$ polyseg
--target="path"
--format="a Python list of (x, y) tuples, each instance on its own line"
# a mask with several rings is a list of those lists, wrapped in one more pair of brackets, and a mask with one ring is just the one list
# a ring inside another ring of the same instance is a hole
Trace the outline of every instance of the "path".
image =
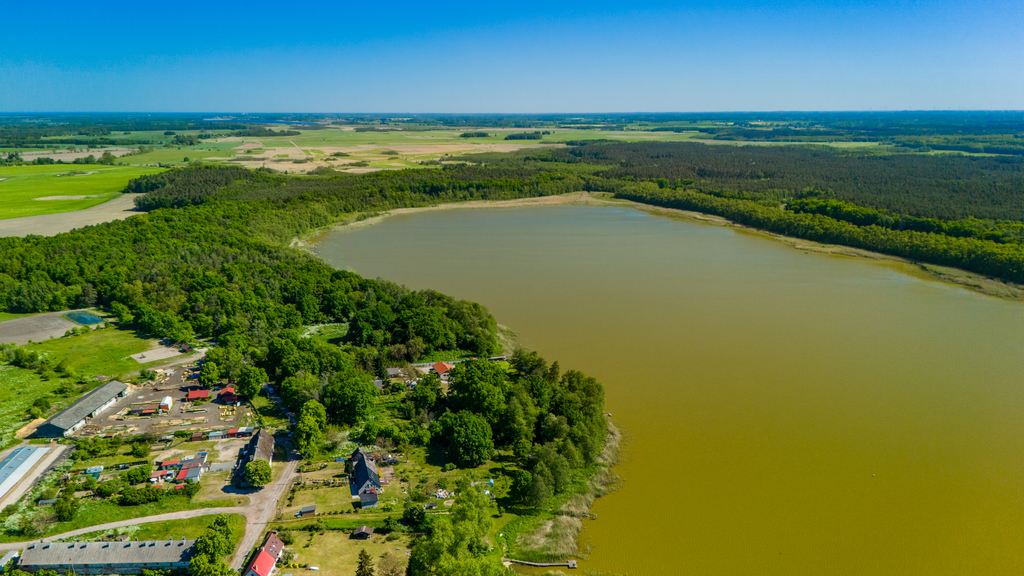
[(117, 198), (96, 206), (82, 210), (52, 214), (0, 220), (0, 237), (16, 236), (23, 237), (31, 234), (45, 236), (52, 236), (86, 226), (117, 220), (121, 220), (142, 213), (135, 211), (134, 201), (138, 194), (123, 194)]
[(231, 568), (240, 569), (250, 552), (256, 545), (259, 538), (277, 511), (277, 505), (284, 491), (291, 485), (299, 459), (295, 457), (290, 459), (280, 477), (277, 481), (258, 492), (250, 495), (250, 503), (246, 508), (252, 510), (247, 514), (247, 522), (244, 536), (231, 563)]

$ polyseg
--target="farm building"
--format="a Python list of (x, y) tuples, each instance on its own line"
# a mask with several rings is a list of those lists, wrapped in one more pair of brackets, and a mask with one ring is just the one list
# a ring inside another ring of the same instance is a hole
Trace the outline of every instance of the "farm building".
[(364, 540), (369, 539), (372, 535), (375, 530), (371, 527), (366, 526), (362, 526), (354, 532), (353, 531), (352, 538), (355, 539), (359, 539)]
[(314, 505), (304, 506), (300, 511), (299, 516), (303, 517), (308, 516), (316, 516), (316, 506)]
[(275, 533), (270, 533), (267, 537), (263, 544), (242, 572), (243, 576), (269, 576), (273, 571), (277, 561), (283, 551), (284, 545), (282, 541), (278, 539)]
[(12, 451), (0, 464), (0, 497), (4, 496), (11, 490), (30, 472), (49, 450), (49, 448), (37, 446), (25, 446)]
[(273, 454), (275, 442), (273, 436), (261, 429), (248, 443), (243, 449), (240, 464), (237, 469), (238, 473), (242, 475), (248, 463), (254, 460), (265, 460), (268, 464), (272, 464)]
[(72, 434), (86, 424), (88, 419), (94, 417), (100, 412), (116, 403), (117, 399), (128, 395), (129, 391), (128, 385), (118, 381), (110, 381), (100, 386), (54, 416), (38, 427), (36, 437), (66, 437)]
[(17, 568), (32, 573), (43, 569), (69, 573), (93, 575), (108, 574), (138, 574), (145, 570), (181, 570), (187, 568), (194, 553), (195, 540), (180, 540), (70, 543), (64, 542), (42, 542), (31, 544), (24, 550), (17, 563)]

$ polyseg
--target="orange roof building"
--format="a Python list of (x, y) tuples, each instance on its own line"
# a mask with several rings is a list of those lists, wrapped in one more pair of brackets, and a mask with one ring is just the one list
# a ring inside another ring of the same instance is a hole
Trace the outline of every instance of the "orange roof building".
[(443, 362), (437, 362), (431, 367), (438, 375), (442, 375), (453, 369), (454, 365)]

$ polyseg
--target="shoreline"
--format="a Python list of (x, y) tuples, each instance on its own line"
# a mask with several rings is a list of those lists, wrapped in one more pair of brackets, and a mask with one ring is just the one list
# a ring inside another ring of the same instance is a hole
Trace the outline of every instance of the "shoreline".
[(314, 231), (302, 238), (294, 238), (289, 246), (316, 254), (315, 247), (331, 232), (356, 230), (377, 224), (392, 216), (424, 212), (464, 209), (483, 209), (570, 205), (583, 206), (623, 206), (653, 214), (687, 219), (720, 226), (729, 227), (764, 236), (806, 253), (815, 253), (864, 259), (893, 264), (902, 272), (918, 278), (961, 287), (984, 295), (1012, 301), (1024, 301), (1024, 286), (984, 276), (960, 269), (930, 264), (842, 245), (820, 243), (779, 234), (739, 224), (722, 217), (678, 209), (661, 207), (615, 198), (608, 192), (575, 192), (570, 194), (506, 200), (483, 200), (437, 204), (429, 206), (393, 209), (362, 219), (357, 214), (335, 224)]

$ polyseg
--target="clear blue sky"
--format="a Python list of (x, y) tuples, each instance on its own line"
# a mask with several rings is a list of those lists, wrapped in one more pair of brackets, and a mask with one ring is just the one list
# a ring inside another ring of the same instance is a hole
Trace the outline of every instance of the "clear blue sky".
[(839, 2), (786, 1), (604, 2), (422, 2), (182, 2), (22, 2), (0, 1), (0, 111), (305, 112), (600, 112), (671, 111), (1024, 109), (1024, 0)]

